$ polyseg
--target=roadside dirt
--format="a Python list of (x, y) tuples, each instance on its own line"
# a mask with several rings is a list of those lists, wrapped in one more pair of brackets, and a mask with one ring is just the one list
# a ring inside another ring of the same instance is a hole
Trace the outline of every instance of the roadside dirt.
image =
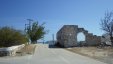
[(98, 48), (96, 47), (74, 47), (72, 48), (66, 48), (66, 50), (76, 53), (80, 54), (81, 55), (90, 57), (100, 61), (104, 62), (108, 64), (113, 64), (113, 48), (111, 47)]
[(35, 44), (28, 44), (30, 45), (25, 45), (25, 47), (23, 47), (20, 51), (19, 49), (16, 53), (16, 56), (21, 56), (30, 54), (34, 54), (36, 46)]

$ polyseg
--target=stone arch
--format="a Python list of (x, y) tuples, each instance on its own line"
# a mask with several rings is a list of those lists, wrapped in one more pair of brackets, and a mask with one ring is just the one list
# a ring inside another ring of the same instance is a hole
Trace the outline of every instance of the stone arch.
[(77, 36), (76, 40), (77, 44), (77, 46), (87, 46), (86, 40), (87, 42), (87, 37), (88, 31), (86, 30), (83, 29), (85, 28), (78, 28), (77, 31), (76, 36)]
[(77, 42), (84, 41), (86, 41), (86, 36), (83, 32), (79, 32), (78, 34), (77, 32)]

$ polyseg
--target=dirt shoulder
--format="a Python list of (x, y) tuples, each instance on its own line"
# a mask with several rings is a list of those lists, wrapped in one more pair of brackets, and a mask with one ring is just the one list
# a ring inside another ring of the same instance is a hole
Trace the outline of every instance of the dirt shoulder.
[(30, 54), (34, 54), (36, 46), (35, 44), (27, 44), (29, 45), (24, 45), (26, 46), (16, 52), (16, 56), (21, 56)]
[(95, 47), (76, 47), (72, 48), (66, 48), (66, 50), (79, 54), (85, 56), (98, 60), (104, 62), (108, 64), (113, 64), (113, 48), (109, 47), (101, 48), (102, 49)]

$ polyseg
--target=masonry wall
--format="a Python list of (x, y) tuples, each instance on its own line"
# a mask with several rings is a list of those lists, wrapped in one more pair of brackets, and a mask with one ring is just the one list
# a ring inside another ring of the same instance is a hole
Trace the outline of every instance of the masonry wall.
[(84, 28), (78, 28), (78, 26), (76, 25), (64, 25), (57, 33), (57, 41), (61, 46), (66, 47), (72, 47), (77, 46), (77, 35), (79, 32), (83, 32), (85, 34), (86, 38), (85, 42), (88, 46), (99, 45), (99, 44), (101, 41), (100, 37), (92, 34), (90, 32), (89, 34), (87, 30), (84, 30)]
[[(76, 45), (77, 39), (76, 41), (77, 37), (78, 36), (74, 36), (76, 35), (77, 27), (78, 26), (72, 26), (74, 25), (69, 26), (65, 26), (65, 24), (63, 28), (60, 29), (62, 30), (59, 30), (58, 34), (57, 32), (57, 40), (61, 45), (65, 47), (69, 47), (76, 46)], [(65, 27), (65, 28), (64, 29), (64, 27)]]

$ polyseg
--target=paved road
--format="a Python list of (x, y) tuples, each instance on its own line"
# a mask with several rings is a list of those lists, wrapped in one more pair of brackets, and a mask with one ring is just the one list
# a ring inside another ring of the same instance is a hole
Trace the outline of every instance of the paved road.
[(48, 45), (38, 44), (34, 55), (28, 55), (30, 56), (26, 55), (28, 56), (16, 57), (6, 57), (0, 58), (0, 64), (105, 64), (105, 63), (92, 59), (87, 57), (76, 54), (60, 48), (48, 48)]

